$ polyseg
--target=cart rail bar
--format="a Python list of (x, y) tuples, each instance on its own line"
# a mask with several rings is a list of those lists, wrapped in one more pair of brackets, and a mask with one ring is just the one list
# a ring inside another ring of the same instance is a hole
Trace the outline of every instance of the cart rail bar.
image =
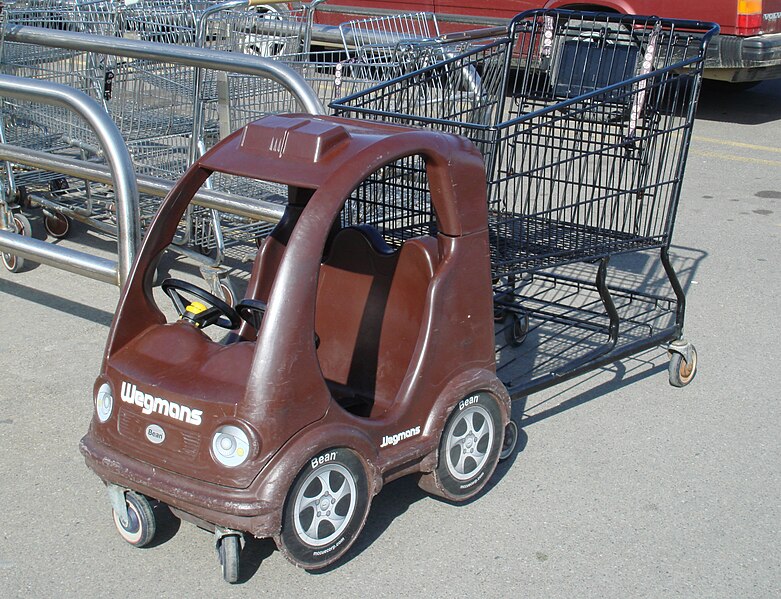
[[(69, 158), (11, 144), (0, 144), (0, 161), (8, 161), (86, 180), (110, 185), (113, 181), (110, 168), (105, 165), (88, 161)], [(202, 188), (197, 192), (193, 203), (203, 207), (237, 215), (272, 222), (281, 220), (284, 210), (282, 205), (238, 195)], [(168, 179), (138, 174), (136, 179), (139, 192), (163, 198), (176, 183)]]
[(6, 232), (0, 232), (0, 248), (33, 260), (121, 286), (127, 278), (139, 243), (138, 192), (132, 160), (118, 128), (101, 106), (83, 92), (61, 84), (0, 74), (0, 96), (55, 105), (71, 110), (85, 120), (95, 132), (107, 160), (114, 186), (117, 206), (118, 242), (118, 259), (115, 263), (86, 254)]
[(301, 105), (303, 111), (315, 115), (325, 114), (325, 109), (315, 93), (301, 76), (285, 64), (265, 58), (209, 49), (179, 46), (172, 44), (136, 40), (27, 26), (6, 24), (4, 37), (8, 41), (74, 50), (87, 51), (124, 57), (157, 61), (263, 77), (270, 79), (289, 89)]

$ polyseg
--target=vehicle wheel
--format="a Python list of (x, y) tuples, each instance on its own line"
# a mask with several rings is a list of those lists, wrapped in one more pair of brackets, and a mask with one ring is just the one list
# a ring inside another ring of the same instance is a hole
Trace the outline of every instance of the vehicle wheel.
[(238, 535), (226, 535), (219, 541), (218, 552), (223, 579), (229, 583), (235, 583), (238, 581), (240, 560), (240, 539)]
[(457, 501), (465, 500), (477, 494), (488, 481), (497, 464), (504, 437), (501, 427), (501, 412), (495, 399), (487, 393), (476, 393), (459, 402), (451, 414), (444, 428), (440, 442), (438, 464), (434, 471), (437, 487), (441, 489), (446, 498)]
[(508, 424), (505, 428), (502, 446), (499, 455), (499, 460), (503, 461), (509, 458), (513, 454), (517, 444), (519, 431), (517, 425), (514, 421), (510, 420)]
[(57, 212), (52, 212), (44, 214), (44, 225), (47, 233), (51, 236), (57, 239), (62, 239), (68, 236), (70, 228), (70, 219), (66, 216)]
[[(27, 237), (31, 237), (32, 229), (29, 219), (22, 214), (13, 214), (13, 232)], [(2, 262), (6, 269), (13, 273), (20, 272), (24, 267), (25, 262), (23, 258), (9, 253), (2, 253)]]
[(115, 525), (121, 537), (126, 541), (136, 547), (142, 547), (148, 544), (154, 537), (156, 530), (156, 520), (151, 506), (149, 502), (144, 496), (129, 491), (125, 496), (128, 510), (128, 521), (127, 525), (122, 524), (119, 516), (114, 509), (112, 511)]
[(285, 502), (280, 540), (280, 548), (287, 557), (296, 564), (307, 569), (318, 569), (326, 566), (344, 555), (356, 539), (364, 524), (369, 507), (368, 480), (362, 461), (351, 450), (340, 448), (328, 450), (317, 455), (299, 472)]
[(520, 346), (526, 338), (529, 328), (529, 317), (527, 312), (524, 311), (519, 314), (514, 312), (509, 314), (509, 321), (506, 326), (505, 331), (505, 339), (508, 344), (515, 347)]
[(670, 384), (677, 387), (683, 387), (689, 384), (693, 380), (696, 375), (697, 369), (697, 354), (695, 349), (692, 345), (690, 352), (690, 361), (687, 361), (682, 354), (673, 351), (670, 361), (668, 371)]

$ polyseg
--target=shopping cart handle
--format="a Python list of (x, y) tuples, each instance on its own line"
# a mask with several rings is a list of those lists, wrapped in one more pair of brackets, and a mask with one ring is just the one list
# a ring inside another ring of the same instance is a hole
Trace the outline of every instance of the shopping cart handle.
[(277, 4), (288, 3), (291, 1), (289, 0), (248, 0), (248, 6), (253, 7), (251, 6), (266, 5)]

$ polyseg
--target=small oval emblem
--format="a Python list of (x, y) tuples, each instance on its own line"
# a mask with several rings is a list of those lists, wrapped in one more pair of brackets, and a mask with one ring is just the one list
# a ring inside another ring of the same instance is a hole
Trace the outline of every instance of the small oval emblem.
[(159, 425), (155, 424), (151, 424), (147, 426), (145, 433), (147, 438), (151, 442), (155, 444), (161, 444), (165, 439), (165, 433), (163, 429)]

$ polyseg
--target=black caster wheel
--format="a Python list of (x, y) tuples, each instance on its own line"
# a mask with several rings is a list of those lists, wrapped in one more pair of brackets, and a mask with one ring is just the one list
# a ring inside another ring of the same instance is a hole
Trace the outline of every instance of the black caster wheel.
[(218, 547), (218, 553), (223, 579), (227, 582), (232, 584), (237, 582), (239, 576), (240, 554), (241, 545), (239, 536), (232, 534), (221, 538)]
[(520, 313), (513, 312), (509, 314), (505, 321), (505, 338), (507, 343), (514, 347), (520, 346), (526, 339), (529, 329), (529, 315), (524, 311)]
[(498, 460), (503, 461), (511, 457), (515, 450), (519, 435), (518, 426), (512, 419), (505, 428), (503, 441)]

